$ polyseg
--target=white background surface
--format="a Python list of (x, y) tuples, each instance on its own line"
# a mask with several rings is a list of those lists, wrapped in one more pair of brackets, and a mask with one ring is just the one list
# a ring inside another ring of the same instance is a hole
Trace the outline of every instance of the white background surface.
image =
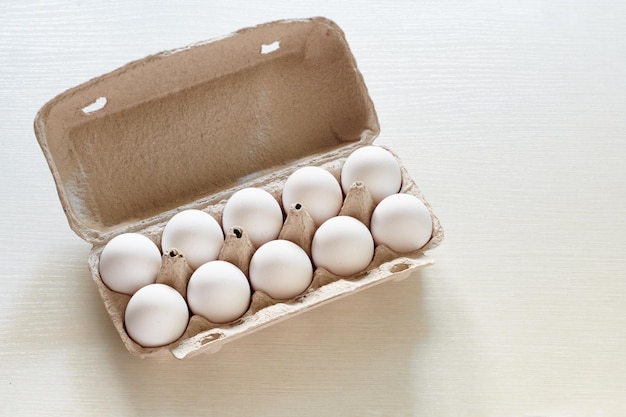
[[(59, 0), (44, 2), (3, 1), (0, 10), (0, 193), (0, 415), (115, 416), (231, 415), (236, 416), (626, 416), (626, 116), (626, 4), (620, 1), (340, 2), (276, 2), (262, 6), (237, 2), (104, 2)], [(126, 352), (107, 316), (86, 267), (89, 245), (74, 235), (67, 224), (49, 171), (32, 131), (32, 122), (38, 109), (56, 94), (137, 58), (204, 40), (265, 21), (317, 15), (333, 18), (345, 32), (376, 106), (382, 130), (378, 143), (389, 146), (399, 154), (439, 216), (446, 231), (445, 244), (431, 253), (437, 264), (401, 282), (383, 285), (331, 304), (225, 346), (218, 354), (172, 363), (136, 359)]]

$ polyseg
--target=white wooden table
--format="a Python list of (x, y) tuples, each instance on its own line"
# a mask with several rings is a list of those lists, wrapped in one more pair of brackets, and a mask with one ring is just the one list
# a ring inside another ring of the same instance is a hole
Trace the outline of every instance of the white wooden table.
[[(257, 5), (241, 2), (179, 2), (8, 1), (0, 5), (0, 193), (0, 415), (101, 416), (183, 416), (188, 415), (253, 416), (626, 416), (626, 3), (618, 1), (449, 2), (309, 2), (304, 7), (288, 1)], [(33, 135), (32, 122), (40, 106), (62, 91), (145, 55), (194, 43), (266, 21), (317, 15), (332, 18), (343, 28), (374, 100), (383, 131), (376, 143), (389, 146), (399, 154), (439, 216), (446, 231), (445, 244), (431, 253), (437, 264), (401, 282), (383, 285), (337, 302), (227, 345), (221, 352), (181, 362), (140, 360), (127, 354), (111, 324), (85, 266), (90, 247), (69, 230), (47, 165)]]

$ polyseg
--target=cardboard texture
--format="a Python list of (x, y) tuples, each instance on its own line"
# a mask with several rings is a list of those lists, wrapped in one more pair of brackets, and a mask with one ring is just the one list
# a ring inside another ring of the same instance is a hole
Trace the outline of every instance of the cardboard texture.
[[(35, 132), (50, 167), (69, 224), (80, 237), (93, 244), (88, 266), (110, 316), (129, 352), (142, 357), (165, 356), (183, 359), (204, 352), (216, 352), (224, 343), (333, 300), (386, 281), (405, 278), (413, 271), (433, 263), (422, 253), (440, 244), (444, 234), (433, 212), (434, 232), (428, 244), (416, 253), (398, 254), (381, 245), (368, 269), (354, 277), (341, 278), (319, 268), (309, 289), (293, 300), (274, 300), (259, 292), (254, 293), (248, 313), (233, 323), (217, 325), (194, 315), (184, 335), (169, 346), (145, 349), (131, 340), (124, 329), (123, 316), (129, 296), (112, 292), (103, 284), (98, 271), (99, 256), (105, 244), (116, 235), (128, 232), (141, 232), (160, 246), (160, 234), (165, 224), (176, 212), (191, 208), (204, 210), (221, 222), (222, 209), (228, 197), (241, 188), (255, 186), (269, 191), (280, 203), (282, 186), (290, 173), (303, 166), (314, 165), (325, 168), (338, 178), (344, 159), (359, 146), (371, 144), (380, 131), (375, 111), (342, 30), (327, 18), (270, 22), (214, 40), (146, 57), (60, 94), (41, 109), (35, 121)], [(295, 206), (287, 210), (281, 238), (292, 240), (308, 251), (315, 227), (305, 210)], [(242, 230), (228, 230), (220, 258), (235, 263), (246, 271), (254, 249)], [(163, 255), (164, 265), (158, 279), (179, 289), (183, 293), (190, 270), (181, 254), (169, 252)], [(357, 185), (347, 194), (342, 213), (355, 216), (368, 225), (373, 206), (367, 190)], [(404, 167), (402, 191), (424, 198)]]

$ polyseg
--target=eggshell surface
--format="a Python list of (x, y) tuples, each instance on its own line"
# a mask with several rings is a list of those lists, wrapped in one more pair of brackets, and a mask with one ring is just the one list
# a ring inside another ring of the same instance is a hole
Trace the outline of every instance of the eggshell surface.
[(280, 300), (292, 298), (302, 293), (311, 283), (313, 275), (313, 269), (310, 259), (304, 250), (293, 242), (285, 240), (274, 240), (264, 244), (255, 252), (251, 260), (249, 273), (251, 285), (254, 290), (263, 291), (271, 297)]
[(139, 289), (131, 298), (126, 308), (124, 318), (127, 332), (132, 339), (143, 347), (154, 347), (163, 346), (173, 342), (182, 335), (188, 324), (189, 316), (187, 305), (182, 295), (169, 286), (162, 284), (152, 284)]
[(386, 197), (399, 191), (402, 183), (402, 176), (400, 167), (398, 162), (392, 154), (386, 150), (380, 147), (371, 145), (362, 147), (351, 153), (346, 160), (342, 168), (341, 175), (341, 183), (344, 193), (347, 193), (353, 183), (359, 181), (363, 182), (376, 204)]
[(337, 275), (348, 276), (355, 274), (364, 270), (372, 260), (374, 252), (374, 241), (368, 228), (361, 222), (353, 217), (345, 216), (336, 216), (323, 223), (314, 234), (311, 250), (314, 264), (318, 267), (322, 267)]
[(192, 274), (187, 287), (187, 300), (190, 308), (193, 313), (201, 316), (214, 323), (226, 323), (234, 320), (242, 316), (248, 308), (251, 300), (251, 288), (245, 275), (237, 266), (225, 261), (218, 260), (206, 263), (201, 266)]
[(387, 197), (378, 204), (372, 215), (370, 228), (376, 244), (382, 244), (399, 253), (407, 253), (420, 249), (430, 240), (433, 229), (432, 218), (428, 209), (422, 201), (413, 195), (405, 194), (395, 194)]
[(275, 198), (268, 192), (262, 189), (253, 187), (240, 190), (233, 194), (225, 204), (222, 216), (222, 222), (223, 230), (226, 231), (232, 227), (239, 226), (245, 231), (256, 248), (269, 241), (277, 238), (283, 225), (283, 216), (281, 207)]
[(192, 269), (196, 269), (201, 265), (212, 260), (216, 260), (224, 242), (224, 234), (218, 222), (208, 213), (198, 210), (185, 210), (173, 216), (166, 225), (162, 233), (162, 237), (161, 246), (164, 253), (175, 248), (184, 256)]
[(329, 172), (322, 168), (313, 166), (309, 166), (298, 169), (289, 176), (284, 185), (282, 196), (283, 207), (286, 212), (295, 203), (300, 203), (309, 214), (317, 226), (321, 225), (326, 220), (338, 214), (341, 208), (343, 201), (343, 196), (341, 186), (335, 177)]
[(144, 286), (154, 283), (161, 266), (161, 254), (155, 243), (143, 235), (135, 233), (125, 233), (115, 237), (106, 244), (100, 256), (99, 265), (100, 276), (105, 285), (113, 291), (131, 295)]

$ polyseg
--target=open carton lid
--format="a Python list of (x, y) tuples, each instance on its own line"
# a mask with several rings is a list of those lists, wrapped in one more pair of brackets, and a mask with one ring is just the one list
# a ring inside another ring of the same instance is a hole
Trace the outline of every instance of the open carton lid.
[(35, 121), (35, 132), (52, 172), (63, 207), (71, 227), (80, 237), (92, 243), (103, 243), (118, 234), (157, 223), (166, 214), (199, 200), (220, 201), (231, 188), (307, 161), (321, 161), (336, 152), (371, 143), (380, 131), (374, 107), (341, 29), (326, 18), (274, 22), (243, 30), (219, 39), (146, 57), (60, 94), (41, 109)]

